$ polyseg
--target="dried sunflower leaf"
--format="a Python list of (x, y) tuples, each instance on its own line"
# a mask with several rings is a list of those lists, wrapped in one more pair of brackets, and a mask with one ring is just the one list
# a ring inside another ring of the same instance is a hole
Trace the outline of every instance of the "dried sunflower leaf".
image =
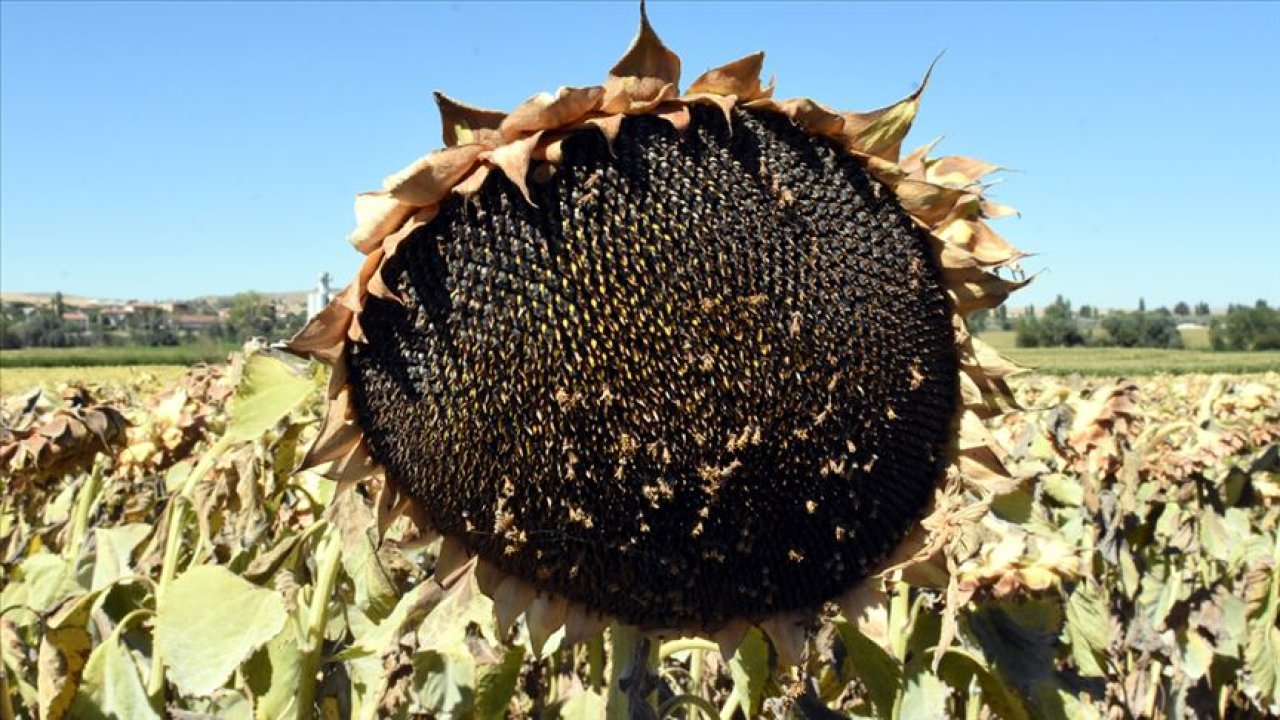
[(1066, 605), (1066, 639), (1070, 646), (1073, 659), (1080, 674), (1089, 677), (1103, 677), (1106, 673), (1104, 661), (1111, 638), (1111, 631), (1102, 597), (1090, 583), (1080, 583), (1071, 594)]
[(769, 661), (769, 648), (762, 631), (753, 627), (746, 633), (729, 662), (730, 672), (733, 682), (733, 692), (739, 708), (746, 717), (757, 717), (760, 711), (765, 685), (770, 678)]
[(256, 439), (274, 426), (296, 408), (315, 391), (315, 380), (302, 369), (284, 360), (284, 356), (277, 353), (258, 352), (246, 358), (242, 376), (231, 405), (231, 420), (223, 439), (229, 442), (244, 442)]
[(156, 620), (155, 643), (169, 669), (169, 677), (182, 692), (194, 695), (207, 695), (215, 691), (240, 664), (279, 633), (285, 627), (286, 613), (283, 600), (278, 593), (255, 586), (222, 567), (205, 565), (193, 568), (176, 579), (159, 600)]
[(75, 717), (93, 720), (113, 718), (144, 719), (161, 717), (147, 694), (138, 663), (134, 660), (128, 647), (122, 640), (117, 629), (106, 640), (93, 649), (89, 657), (71, 709)]
[(478, 720), (500, 720), (504, 718), (515, 692), (524, 655), (523, 646), (513, 646), (506, 650), (500, 662), (493, 664), (481, 664), (476, 667), (475, 694), (475, 712)]
[(40, 717), (52, 720), (65, 717), (77, 691), (86, 662), (91, 652), (92, 641), (87, 628), (91, 609), (100, 593), (91, 592), (64, 601), (51, 612), (45, 623), (45, 631), (40, 640), (37, 663), (37, 688)]
[(902, 683), (902, 669), (888, 652), (861, 632), (851, 622), (840, 622), (836, 626), (846, 650), (845, 663), (851, 675), (859, 679), (866, 688), (878, 715), (882, 717), (890, 717)]
[(928, 671), (925, 663), (917, 663), (915, 672), (908, 674), (905, 681), (902, 695), (893, 717), (912, 718), (943, 718), (949, 716), (948, 707), (949, 688), (935, 675)]

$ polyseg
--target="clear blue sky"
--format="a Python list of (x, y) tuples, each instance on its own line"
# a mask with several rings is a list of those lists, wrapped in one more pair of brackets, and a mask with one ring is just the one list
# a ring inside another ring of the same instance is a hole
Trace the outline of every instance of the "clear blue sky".
[[(323, 269), (345, 284), (359, 261), (344, 239), (352, 226), (352, 197), (441, 143), (431, 92), (435, 88), (478, 105), (508, 109), (538, 91), (599, 82), (635, 33), (636, 4), (98, 3), (5, 3), (0, 6), (0, 287), (7, 291), (54, 291), (93, 296), (167, 298), (253, 289), (275, 291), (306, 289)], [(1015, 168), (995, 195), (1024, 212), (997, 227), (1034, 256), (1026, 267), (1045, 273), (1013, 302), (1044, 304), (1059, 292), (1078, 302), (1124, 307), (1204, 300), (1214, 305), (1280, 299), (1280, 79), (1280, 4), (681, 3), (656, 0), (649, 13), (660, 35), (683, 57), (685, 83), (709, 67), (762, 48), (781, 97), (807, 95), (844, 109), (870, 109), (897, 99), (912, 88), (935, 53), (946, 49), (909, 142), (912, 147), (944, 134), (943, 151), (974, 155)]]

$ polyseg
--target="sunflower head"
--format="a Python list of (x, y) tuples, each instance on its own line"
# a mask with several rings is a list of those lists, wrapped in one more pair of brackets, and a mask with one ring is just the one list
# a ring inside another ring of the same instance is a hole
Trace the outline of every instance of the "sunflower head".
[(778, 100), (760, 81), (763, 53), (706, 72), (680, 93), (680, 61), (652, 31), (642, 8), (640, 31), (602, 85), (537, 95), (510, 113), (476, 109), (438, 94), (446, 147), (423, 157), (356, 201), (359, 225), (350, 240), (366, 257), (355, 281), (292, 341), (293, 350), (333, 365), (328, 414), (308, 459), (347, 481), (384, 477), (384, 507), (402, 510), (444, 536), (437, 574), (471, 571), (506, 622), (525, 611), (539, 635), (566, 624), (571, 641), (608, 621), (730, 638), (754, 622), (783, 639), (826, 601), (845, 599), (848, 613), (867, 579), (934, 561), (990, 494), (1007, 484), (997, 448), (980, 421), (1012, 404), (1004, 377), (1015, 369), (969, 335), (963, 318), (974, 309), (996, 306), (1018, 284), (993, 271), (1021, 257), (984, 222), (1009, 211), (984, 199), (980, 178), (998, 168), (972, 159), (899, 152), (925, 85), (898, 103), (872, 112), (838, 112), (809, 99)]

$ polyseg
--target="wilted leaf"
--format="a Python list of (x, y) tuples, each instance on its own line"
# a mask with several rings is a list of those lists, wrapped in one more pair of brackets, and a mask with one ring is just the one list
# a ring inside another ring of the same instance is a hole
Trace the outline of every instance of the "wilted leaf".
[(478, 720), (500, 720), (506, 716), (508, 706), (515, 691), (524, 654), (523, 646), (514, 646), (507, 649), (499, 663), (477, 665), (475, 685), (475, 713)]
[(221, 567), (205, 565), (193, 568), (175, 580), (160, 600), (156, 621), (156, 645), (170, 670), (169, 678), (187, 695), (208, 695), (222, 685), (230, 674), (258, 648), (264, 645), (283, 629), (286, 617), (283, 600), (278, 593), (256, 587)]
[(1078, 481), (1060, 473), (1055, 473), (1045, 476), (1042, 480), (1042, 487), (1047, 495), (1060, 504), (1068, 506), (1078, 506), (1083, 502), (1084, 492), (1083, 485)]
[(413, 658), (414, 676), (413, 681), (419, 697), (419, 704), (430, 713), (447, 717), (460, 717), (470, 713), (474, 705), (475, 660), (464, 648), (460, 650), (439, 651), (429, 650), (415, 654)]
[[(442, 600), (427, 615), (418, 630), (421, 648), (446, 651), (455, 648), (464, 647), (468, 626), (474, 623), (482, 629), (493, 624), (493, 604), (491, 599), (478, 591), (473, 576), (468, 576), (447, 589)], [(485, 634), (492, 638), (496, 633), (491, 630)]]
[(259, 584), (267, 582), (283, 564), (298, 546), (301, 540), (307, 535), (303, 533), (291, 535), (276, 543), (276, 545), (252, 560), (241, 575), (245, 579)]
[(1078, 672), (1083, 676), (1101, 677), (1105, 675), (1105, 669), (1100, 661), (1105, 655), (1111, 636), (1106, 610), (1096, 589), (1090, 584), (1081, 582), (1075, 589), (1068, 600), (1066, 608), (1066, 635)]
[(939, 665), (938, 675), (942, 678), (958, 692), (967, 692), (970, 678), (976, 678), (981, 689), (983, 701), (997, 716), (1006, 720), (1021, 720), (1029, 717), (1027, 710), (1019, 696), (1003, 682), (1002, 678), (988, 667), (982, 659), (967, 651), (952, 647), (943, 657)]
[(97, 549), (93, 569), (92, 589), (99, 590), (119, 579), (132, 574), (132, 563), (131, 556), (134, 549), (152, 531), (149, 525), (138, 523), (109, 528), (96, 528), (95, 532)]
[(938, 677), (929, 672), (924, 664), (920, 663), (916, 667), (916, 671), (907, 675), (899, 707), (896, 716), (901, 718), (942, 719), (948, 717), (947, 704), (950, 689)]
[(606, 705), (606, 700), (603, 695), (591, 690), (585, 690), (568, 699), (560, 709), (560, 719), (565, 720), (598, 720), (605, 717)]
[(231, 406), (231, 420), (223, 439), (228, 442), (242, 442), (255, 439), (271, 428), (311, 395), (316, 388), (315, 381), (300, 368), (273, 353), (259, 352), (249, 355), (244, 364), (243, 373)]
[(1181, 651), (1182, 669), (1186, 676), (1192, 680), (1198, 680), (1208, 673), (1213, 660), (1214, 650), (1206, 638), (1197, 631), (1193, 629), (1178, 633), (1179, 644)]
[(969, 626), (992, 667), (1024, 696), (1034, 698), (1056, 685), (1055, 660), (1062, 619), (1060, 608), (1054, 601), (1039, 599), (1019, 602), (994, 602), (978, 608), (968, 616)]
[(846, 649), (845, 663), (850, 669), (854, 677), (858, 678), (867, 689), (873, 705), (880, 716), (887, 717), (891, 715), (902, 681), (902, 671), (896, 660), (878, 644), (869, 639), (851, 623), (843, 622), (836, 625)]
[(1249, 625), (1248, 640), (1245, 646), (1245, 665), (1249, 669), (1253, 682), (1262, 693), (1267, 705), (1280, 702), (1280, 630), (1277, 626), (1277, 620), (1280, 615), (1280, 536), (1277, 536), (1275, 554), (1250, 570), (1248, 578)]
[(92, 642), (87, 627), (91, 608), (99, 593), (94, 592), (67, 600), (51, 613), (45, 623), (45, 632), (40, 641), (37, 664), (38, 668), (37, 687), (40, 717), (51, 720), (64, 717), (76, 693), (83, 669), (90, 654)]
[(82, 680), (72, 706), (72, 716), (88, 720), (140, 720), (160, 717), (147, 694), (139, 666), (116, 631), (93, 650), (84, 669)]
[(286, 625), (283, 631), (275, 636), (246, 663), (245, 672), (249, 685), (256, 697), (253, 715), (260, 720), (282, 720), (286, 718), (304, 718), (309, 716), (297, 707), (297, 689), (303, 665), (304, 655), (298, 634), (291, 625)]
[(375, 517), (372, 510), (356, 492), (338, 493), (330, 507), (335, 525), (341, 530), (343, 546), (342, 563), (346, 573), (354, 585), (356, 605), (374, 620), (381, 620), (393, 610), (401, 594), (383, 566), (375, 542)]
[(33, 555), (22, 562), (13, 578), (12, 586), (5, 589), (5, 606), (24, 605), (37, 613), (49, 610), (60, 601), (73, 594), (84, 590), (77, 581), (74, 564), (59, 555), (45, 552)]
[(769, 651), (768, 644), (763, 635), (757, 628), (753, 627), (745, 634), (729, 663), (730, 671), (738, 704), (745, 717), (756, 717), (760, 710), (765, 684), (769, 678)]

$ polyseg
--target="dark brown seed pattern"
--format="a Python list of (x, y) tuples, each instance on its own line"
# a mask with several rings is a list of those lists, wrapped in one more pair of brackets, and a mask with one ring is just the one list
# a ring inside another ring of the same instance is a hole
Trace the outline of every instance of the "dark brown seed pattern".
[(349, 349), (355, 405), (372, 451), (391, 479), (420, 501), (432, 523), (510, 574), (627, 621), (645, 625), (703, 624), (816, 606), (865, 578), (920, 518), (941, 476), (959, 390), (951, 312), (926, 232), (914, 226), (889, 189), (870, 179), (857, 160), (772, 113), (734, 111), (732, 133), (717, 112), (695, 107), (692, 125), (681, 135), (656, 117), (628, 117), (612, 148), (594, 131), (571, 136), (554, 176), (529, 183), (535, 208), (496, 172), (473, 200), (450, 199), (434, 220), (407, 239), (382, 273), (406, 304), (371, 299), (361, 320), (369, 341)]

